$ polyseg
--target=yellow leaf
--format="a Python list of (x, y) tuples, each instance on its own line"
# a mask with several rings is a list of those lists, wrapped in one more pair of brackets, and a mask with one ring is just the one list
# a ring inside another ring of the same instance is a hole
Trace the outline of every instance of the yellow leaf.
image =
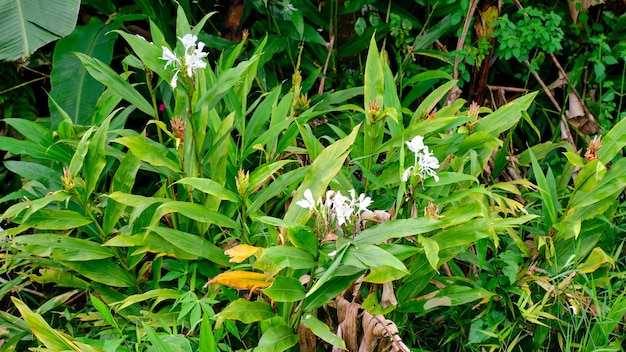
[(599, 269), (602, 265), (606, 263), (611, 264), (611, 267), (615, 265), (614, 259), (607, 255), (601, 248), (597, 247), (592, 250), (585, 262), (580, 264), (577, 268), (584, 273), (591, 273)]
[(269, 287), (273, 281), (273, 277), (265, 274), (245, 271), (234, 271), (230, 272), (225, 272), (218, 275), (208, 282), (210, 284), (216, 283), (231, 287), (234, 287), (238, 289), (246, 289), (252, 291), (261, 288), (261, 289)]
[(229, 262), (240, 263), (248, 258), (253, 255), (257, 254), (262, 248), (245, 244), (241, 244), (236, 246), (225, 251), (225, 255), (226, 253), (230, 258)]

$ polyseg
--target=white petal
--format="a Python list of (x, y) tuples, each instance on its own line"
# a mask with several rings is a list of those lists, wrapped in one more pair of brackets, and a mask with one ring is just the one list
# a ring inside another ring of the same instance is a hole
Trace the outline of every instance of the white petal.
[(409, 179), (412, 173), (412, 171), (414, 167), (412, 166), (408, 167), (410, 168), (405, 169), (405, 170), (402, 176), (402, 180), (403, 182), (407, 182)]
[(190, 34), (186, 34), (186, 35), (181, 38), (180, 36), (179, 38), (185, 47), (185, 51), (189, 50), (188, 49), (196, 46), (197, 36)]
[(421, 151), (425, 146), (423, 142), (424, 138), (425, 137), (419, 136), (415, 136), (411, 141), (407, 142), (406, 143), (409, 149), (415, 153), (417, 153)]

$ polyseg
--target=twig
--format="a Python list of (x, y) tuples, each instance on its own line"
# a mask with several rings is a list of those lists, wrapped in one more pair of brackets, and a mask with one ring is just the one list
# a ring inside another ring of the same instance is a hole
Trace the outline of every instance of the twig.
[[(19, 289), (27, 293), (29, 293), (43, 298), (47, 298), (45, 294), (31, 289), (25, 288), (23, 288)], [(7, 283), (10, 281), (1, 277), (0, 278), (0, 283)]]
[(320, 84), (318, 90), (318, 95), (319, 95), (323, 94), (324, 90), (325, 80), (325, 76), (328, 68), (329, 62), (331, 57), (335, 39), (333, 30), (332, 29), (332, 25), (331, 23), (331, 28), (329, 41), (327, 58), (326, 59), (320, 80)]
[(457, 52), (455, 55), (455, 62), (453, 74), (453, 79), (458, 79), (458, 74), (459, 56), (458, 52), (463, 48), (471, 20), (476, 9), (477, 8), (478, 0), (472, 0), (470, 7), (466, 16), (464, 25), (462, 33), (457, 42), (456, 48)]
[(506, 91), (511, 92), (515, 92), (526, 93), (530, 91), (529, 89), (523, 88), (513, 87), (499, 86), (491, 85), (487, 85), (488, 89), (491, 90)]

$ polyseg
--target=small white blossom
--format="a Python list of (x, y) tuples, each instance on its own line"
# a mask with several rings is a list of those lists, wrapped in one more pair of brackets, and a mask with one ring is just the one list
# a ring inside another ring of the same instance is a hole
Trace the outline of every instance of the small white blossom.
[(203, 52), (205, 45), (203, 42), (197, 42), (197, 36), (191, 34), (187, 34), (182, 37), (178, 37), (185, 49), (185, 53), (181, 60), (178, 56), (169, 49), (165, 47), (162, 47), (163, 53), (161, 59), (166, 61), (165, 68), (166, 69), (171, 65), (175, 68), (172, 79), (170, 83), (173, 88), (177, 87), (178, 73), (184, 68), (186, 74), (189, 78), (193, 78), (194, 69), (199, 68), (206, 68), (207, 63), (202, 60), (203, 58), (207, 57), (207, 53)]
[(440, 165), (438, 160), (425, 144), (423, 143), (424, 138), (421, 136), (416, 136), (410, 141), (406, 143), (408, 147), (414, 154), (414, 165), (405, 169), (401, 178), (403, 182), (407, 182), (412, 175), (419, 175), (422, 181), (428, 176), (433, 177), (437, 183), (439, 179), (435, 170), (439, 168)]
[(163, 46), (162, 48), (163, 52), (163, 56), (161, 58), (162, 60), (166, 60), (166, 63), (164, 68), (167, 70), (168, 66), (180, 63), (180, 59), (169, 49), (167, 47)]
[(424, 138), (423, 136), (416, 136), (410, 141), (406, 142), (406, 143), (408, 147), (413, 153), (417, 154), (421, 152), (424, 148), (425, 146), (423, 142)]
[(306, 189), (303, 194), (305, 198), (296, 202), (296, 204), (303, 208), (310, 209), (308, 210), (312, 210), (314, 209), (316, 204), (314, 199), (313, 198), (312, 192), (310, 189)]

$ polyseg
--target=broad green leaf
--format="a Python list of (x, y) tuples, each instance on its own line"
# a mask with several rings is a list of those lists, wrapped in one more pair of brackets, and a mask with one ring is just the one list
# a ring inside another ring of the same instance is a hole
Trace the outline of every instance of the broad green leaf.
[(335, 334), (331, 332), (329, 327), (324, 323), (318, 319), (311, 313), (305, 313), (301, 321), (304, 325), (312, 331), (315, 335), (319, 337), (326, 342), (332, 345), (341, 349), (346, 349), (345, 342)]
[(416, 120), (421, 120), (425, 118), (448, 93), (453, 87), (455, 87), (458, 81), (456, 80), (452, 80), (442, 85), (437, 88), (426, 97), (415, 111), (412, 118), (411, 123), (416, 122)]
[(596, 246), (592, 251), (585, 261), (578, 266), (577, 269), (586, 274), (592, 273), (598, 269), (604, 264), (611, 264), (611, 268), (615, 266), (613, 258), (608, 255), (600, 248)]
[(218, 352), (217, 345), (213, 332), (211, 320), (206, 312), (203, 315), (202, 321), (200, 324), (200, 335), (199, 352)]
[(123, 31), (114, 31), (123, 37), (128, 43), (136, 54), (147, 68), (156, 73), (163, 79), (168, 82), (171, 80), (171, 73), (164, 69), (165, 61), (161, 59), (163, 52), (162, 47), (151, 43), (144, 39)]
[(160, 255), (171, 256), (179, 259), (188, 260), (196, 260), (198, 257), (178, 248), (158, 235), (153, 233), (147, 233), (145, 234), (138, 234), (130, 236), (124, 234), (120, 234), (112, 238), (103, 244), (104, 246), (123, 247), (135, 247), (131, 255), (135, 256), (146, 252), (150, 252)]
[(139, 134), (138, 135), (117, 138), (112, 141), (123, 145), (129, 148), (131, 152), (143, 161), (144, 161), (151, 165), (155, 166), (166, 167), (175, 172), (180, 172), (181, 170), (177, 161), (175, 161), (176, 156), (168, 149), (159, 143), (156, 142), (151, 139)]
[(401, 279), (407, 275), (407, 270), (400, 270), (394, 267), (388, 266), (379, 266), (370, 269), (368, 273), (362, 281), (370, 283), (382, 284)]
[(47, 189), (52, 190), (60, 189), (62, 186), (60, 178), (61, 174), (62, 173), (45, 165), (33, 162), (10, 160), (5, 160), (4, 165), (7, 169), (25, 179), (30, 180), (35, 180), (44, 185)]
[(293, 330), (287, 326), (283, 325), (273, 326), (265, 331), (259, 340), (258, 346), (254, 348), (254, 352), (282, 352), (296, 345), (299, 339), (298, 335), (293, 333)]
[(165, 227), (152, 226), (147, 229), (154, 232), (172, 245), (177, 247), (181, 250), (201, 258), (205, 258), (221, 265), (227, 266), (231, 265), (223, 250), (200, 236)]
[(280, 266), (289, 267), (293, 269), (310, 269), (314, 268), (316, 264), (314, 256), (309, 252), (305, 250), (288, 246), (274, 246), (265, 249), (262, 254), (262, 257), (268, 257), (275, 263)]
[(58, 2), (43, 0), (2, 0), (0, 4), (0, 60), (7, 61), (15, 61), (21, 58), (29, 56), (39, 48), (51, 42), (66, 36), (74, 30), (81, 1), (77, 0), (70, 0)]
[(422, 217), (419, 218), (403, 219), (388, 221), (374, 227), (372, 227), (361, 232), (356, 236), (355, 241), (358, 245), (365, 244), (374, 244), (383, 243), (392, 238), (398, 238), (426, 233), (432, 231), (442, 228), (441, 221)]
[(21, 219), (23, 221), (27, 220), (30, 215), (47, 206), (51, 203), (59, 202), (63, 202), (70, 198), (72, 195), (64, 191), (58, 191), (47, 195), (42, 198), (36, 199), (32, 201), (28, 202), (23, 202), (15, 204), (9, 207), (4, 213), (0, 219), (14, 218), (21, 214), (25, 209), (26, 212)]
[[(47, 347), (56, 351), (81, 351), (73, 342), (71, 337), (65, 334), (56, 331), (44, 320), (42, 316), (34, 312), (22, 301), (15, 297), (11, 297), (11, 299), (20, 312), (25, 321), (28, 325), (35, 336)], [(91, 351), (95, 351), (93, 348)]]
[(294, 278), (283, 276), (276, 276), (271, 286), (262, 291), (273, 300), (279, 302), (294, 302), (303, 300), (306, 296), (304, 287), (300, 281)]
[(80, 53), (75, 53), (84, 66), (93, 78), (108, 87), (147, 115), (152, 116), (154, 111), (151, 105), (131, 84), (126, 81), (106, 64), (99, 60)]
[(32, 215), (25, 221), (20, 222), (24, 225), (39, 229), (52, 230), (66, 230), (87, 225), (93, 222), (91, 219), (77, 212), (70, 210), (55, 210), (48, 208), (43, 208)]
[(204, 193), (212, 195), (221, 199), (226, 200), (237, 203), (241, 202), (239, 195), (227, 189), (222, 185), (212, 179), (206, 178), (187, 177), (175, 182), (182, 184), (189, 185), (198, 190)]
[(149, 325), (142, 321), (142, 325), (151, 344), (151, 349), (156, 352), (172, 352), (172, 346), (170, 346), (152, 329)]
[(109, 128), (110, 116), (100, 124), (93, 135), (93, 137), (90, 141), (87, 153), (85, 156), (82, 173), (85, 184), (85, 189), (86, 197), (89, 197), (95, 189), (98, 181), (101, 177), (106, 164), (106, 154), (105, 149), (108, 145), (107, 140), (107, 136)]
[(439, 257), (439, 246), (438, 242), (428, 237), (422, 236), (418, 236), (419, 241), (422, 245), (424, 249), (425, 254), (430, 264), (435, 271), (439, 270), (438, 269)]
[(384, 92), (384, 79), (383, 68), (381, 62), (375, 37), (373, 34), (370, 39), (369, 50), (367, 56), (364, 77), (364, 105), (367, 113), (369, 113), (369, 105), (378, 103), (382, 111)]
[(73, 52), (79, 52), (98, 59), (107, 64), (111, 61), (116, 36), (107, 33), (112, 30), (120, 27), (122, 21), (112, 21), (107, 24), (97, 17), (92, 17), (87, 25), (77, 27), (69, 36), (58, 41), (54, 49), (52, 71), (50, 75), (50, 81), (52, 89), (50, 93), (50, 109), (53, 128), (63, 121), (58, 109), (53, 108), (52, 99), (64, 111), (68, 114), (74, 124), (83, 125), (93, 125), (94, 108), (105, 87), (89, 75)]
[(95, 309), (101, 314), (105, 321), (111, 325), (111, 326), (118, 327), (117, 323), (114, 318), (109, 308), (105, 303), (100, 300), (95, 296), (89, 294), (90, 300)]
[(109, 195), (109, 199), (110, 198), (122, 204), (133, 207), (145, 207), (149, 206), (153, 204), (165, 202), (170, 201), (167, 198), (149, 197), (131, 194), (132, 193), (127, 193), (116, 191)]
[(181, 298), (181, 293), (174, 289), (154, 289), (147, 292), (139, 294), (132, 295), (127, 297), (122, 301), (110, 303), (117, 313), (118, 312), (134, 304), (142, 302), (149, 300), (155, 299), (155, 305), (167, 299), (174, 300)]
[[(341, 168), (358, 133), (360, 126), (356, 126), (353, 130), (350, 135), (334, 143), (322, 151), (318, 157), (313, 162), (303, 180), (294, 197), (296, 201), (304, 198), (303, 194), (306, 189), (311, 189), (314, 199), (324, 194), (329, 183), (334, 178)], [(309, 210), (298, 206), (294, 200), (289, 207), (284, 217), (286, 221), (301, 223), (305, 222), (309, 214)]]
[(255, 322), (271, 318), (275, 315), (270, 305), (263, 301), (256, 301), (252, 302), (242, 298), (232, 302), (220, 312), (216, 316), (225, 319), (238, 320), (245, 324), (249, 324)]
[(349, 276), (336, 277), (329, 280), (320, 288), (314, 293), (308, 296), (303, 303), (303, 312), (311, 312), (332, 300), (348, 288), (357, 277), (361, 276), (362, 272)]
[(626, 119), (623, 119), (617, 123), (611, 129), (603, 138), (602, 143), (602, 147), (598, 150), (597, 155), (602, 163), (606, 164), (612, 160), (626, 145)]
[[(361, 244), (357, 246), (351, 246), (344, 257), (342, 264), (355, 266), (369, 269), (386, 266), (405, 273), (408, 274), (408, 271), (402, 262), (388, 252), (374, 245), (366, 244)], [(356, 263), (352, 264), (354, 260)]]
[(315, 233), (310, 230), (302, 228), (289, 228), (289, 238), (294, 247), (306, 250), (314, 256), (316, 256), (318, 251), (319, 242), (317, 238)]
[(41, 159), (64, 163), (68, 164), (72, 156), (56, 148), (45, 145), (41, 145), (25, 140), (21, 140), (5, 136), (0, 136), (0, 150), (8, 151), (16, 155), (26, 155)]
[(227, 216), (216, 211), (210, 210), (205, 206), (193, 203), (178, 201), (171, 201), (163, 204), (158, 207), (154, 214), (151, 222), (151, 226), (155, 226), (165, 214), (174, 213), (178, 213), (196, 221), (223, 227), (238, 229), (240, 228), (239, 224), (234, 220)]
[[(110, 193), (119, 192), (131, 192), (135, 181), (136, 175), (142, 161), (132, 153), (125, 153), (124, 157), (120, 162), (119, 166), (113, 177), (110, 187)], [(112, 232), (122, 215), (127, 205), (116, 201), (112, 198), (110, 198), (107, 203), (104, 213), (104, 217), (102, 227), (104, 233), (108, 234)]]
[(19, 249), (38, 256), (51, 257), (58, 260), (67, 261), (83, 261), (103, 259), (115, 256), (115, 254), (110, 248), (104, 247), (98, 243), (88, 240), (70, 237), (65, 235), (55, 234), (34, 234), (32, 235), (23, 235), (14, 237), (12, 242), (13, 246)]
[(486, 132), (496, 136), (508, 130), (517, 123), (517, 122), (522, 115), (522, 111), (526, 111), (529, 107), (538, 92), (534, 92), (523, 96), (501, 107), (492, 113), (479, 120), (475, 126), (474, 133), (479, 132)]
[(107, 285), (117, 287), (132, 287), (135, 283), (135, 278), (131, 275), (129, 271), (123, 269), (112, 261), (107, 259), (102, 259), (83, 262), (72, 262), (68, 261), (62, 262), (65, 266), (94, 281)]
[(342, 262), (344, 256), (351, 244), (347, 243), (340, 248), (335, 251), (335, 254), (332, 259), (332, 263), (330, 265), (315, 282), (310, 288), (306, 294), (307, 298), (312, 295), (318, 290), (324, 286), (335, 274), (335, 273), (340, 266)]

